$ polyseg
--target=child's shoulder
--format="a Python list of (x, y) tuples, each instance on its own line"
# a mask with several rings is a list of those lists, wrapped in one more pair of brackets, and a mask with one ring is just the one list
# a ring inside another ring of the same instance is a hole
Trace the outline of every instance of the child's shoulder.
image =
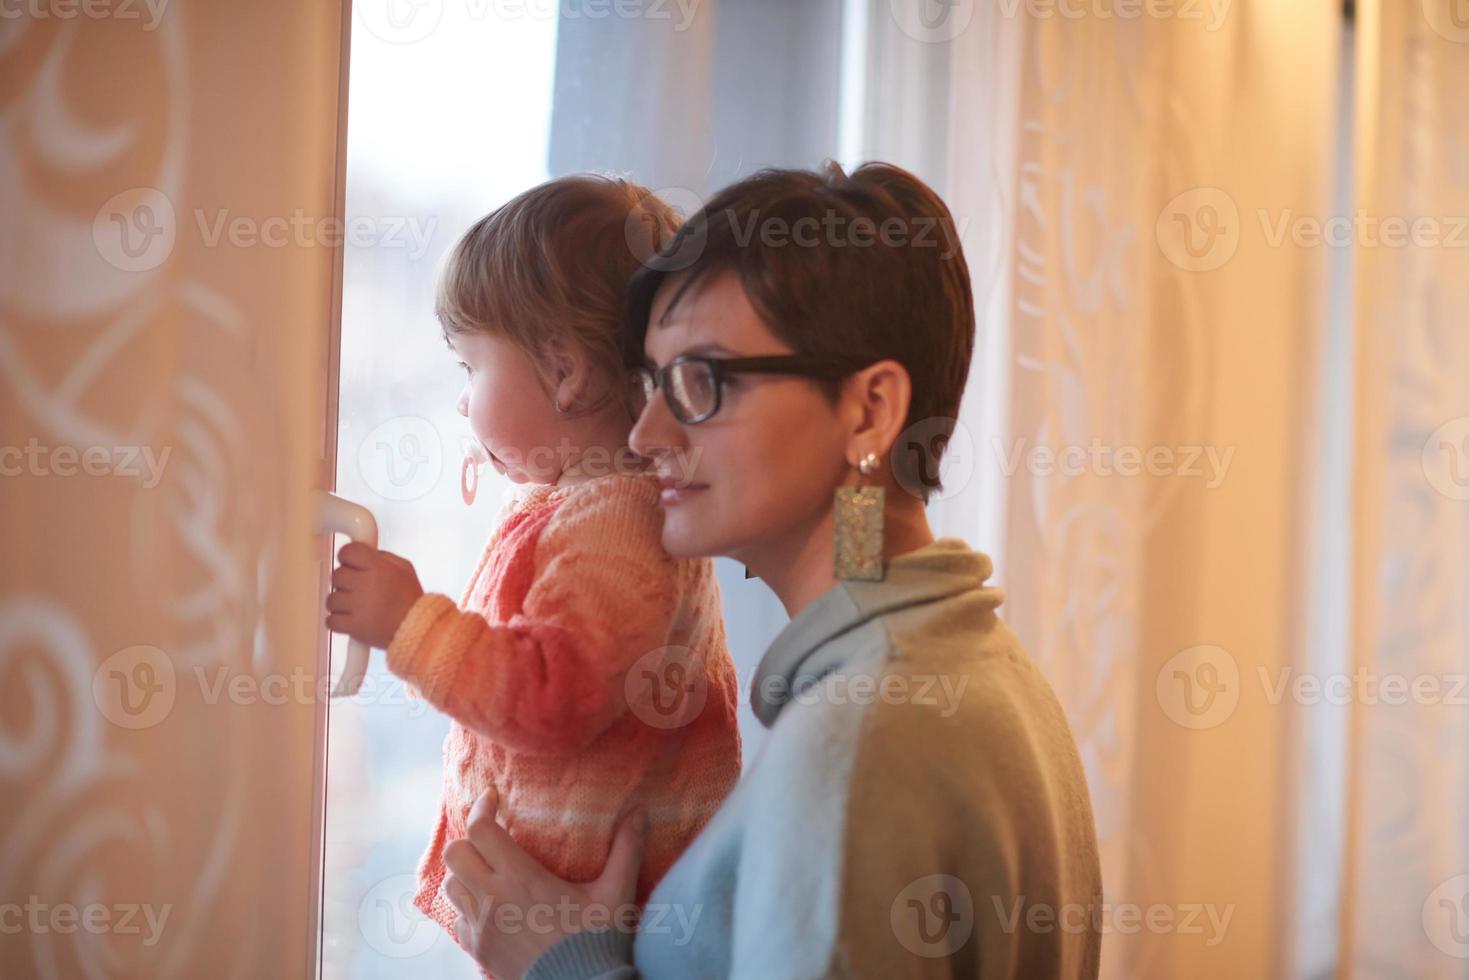
[(568, 486), (543, 486), (528, 503), (555, 509), (551, 520), (556, 524), (645, 526), (650, 524), (661, 529), (662, 516), (659, 479), (652, 473), (614, 473), (599, 476)]
[(656, 474), (649, 472), (616, 472), (596, 476), (571, 484), (559, 486), (546, 485), (537, 488), (547, 499), (558, 499), (564, 503), (584, 503), (597, 500), (626, 498), (645, 499), (650, 496), (656, 502), (660, 492), (660, 483)]
[(527, 501), (538, 523), (537, 549), (541, 562), (548, 562), (558, 555), (575, 555), (584, 560), (600, 561), (618, 558), (674, 565), (661, 544), (664, 515), (660, 500), (661, 487), (656, 476), (636, 474), (613, 474), (562, 487), (540, 486)]

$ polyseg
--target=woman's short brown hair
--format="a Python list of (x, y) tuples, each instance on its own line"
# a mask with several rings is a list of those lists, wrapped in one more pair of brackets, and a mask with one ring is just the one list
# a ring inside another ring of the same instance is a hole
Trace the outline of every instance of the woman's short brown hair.
[[(869, 363), (890, 358), (904, 365), (913, 383), (907, 426), (923, 423), (921, 445), (894, 446), (893, 467), (902, 486), (916, 490), (925, 501), (938, 486), (937, 463), (955, 422), (971, 362), (975, 336), (975, 313), (969, 273), (952, 215), (938, 195), (914, 174), (890, 164), (869, 161), (848, 175), (830, 161), (823, 171), (765, 169), (720, 191), (687, 221), (630, 283), (628, 299), (627, 364), (640, 365), (653, 297), (668, 275), (684, 276), (669, 304), (670, 310), (695, 283), (716, 271), (733, 270), (757, 312), (777, 337), (798, 353), (846, 358), (855, 355)], [(835, 401), (840, 383), (823, 384)]]
[(630, 278), (648, 256), (670, 238), (680, 223), (676, 212), (645, 187), (621, 178), (596, 174), (577, 174), (549, 180), (524, 192), (481, 219), (465, 233), (447, 255), (438, 280), (435, 311), (445, 333), (489, 332), (510, 340), (530, 355), (543, 386), (550, 387), (545, 356), (547, 342), (557, 334), (578, 344), (602, 376), (608, 396), (624, 396), (622, 344), (626, 291)]

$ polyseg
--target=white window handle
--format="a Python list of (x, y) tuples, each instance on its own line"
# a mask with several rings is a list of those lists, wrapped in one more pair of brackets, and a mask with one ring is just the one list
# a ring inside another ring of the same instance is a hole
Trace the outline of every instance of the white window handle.
[[(316, 525), (319, 532), (330, 532), (343, 534), (353, 541), (363, 543), (376, 548), (378, 541), (377, 521), (367, 508), (330, 493), (319, 492), (316, 501), (317, 510)], [(332, 692), (332, 697), (348, 697), (357, 694), (369, 665), (370, 647), (367, 643), (353, 639), (349, 642), (346, 664)]]

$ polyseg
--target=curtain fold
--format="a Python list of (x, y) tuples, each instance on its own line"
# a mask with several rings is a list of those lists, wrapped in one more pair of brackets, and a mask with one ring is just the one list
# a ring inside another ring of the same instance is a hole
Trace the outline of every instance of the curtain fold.
[(1469, 13), (1452, 3), (1396, 4), (1376, 0), (1359, 4), (1357, 138), (1358, 196), (1363, 213), (1382, 223), (1355, 247), (1358, 362), (1352, 611), (1354, 616), (1353, 668), (1367, 677), (1397, 676), (1425, 685), (1401, 701), (1354, 705), (1350, 739), (1349, 828), (1341, 953), (1345, 975), (1362, 978), (1463, 976), (1469, 967), (1469, 662), (1469, 284), (1469, 132), (1461, 97), (1469, 88)]
[[(1429, 880), (1382, 888), (1417, 862), (1448, 878), (1463, 820), (1421, 815), (1413, 841), (1437, 840), (1437, 854), (1410, 861), (1365, 839), (1364, 824), (1422, 812), (1428, 802), (1466, 794), (1461, 765), (1384, 797), (1370, 781), (1413, 778), (1389, 739), (1384, 709), (1313, 695), (1373, 656), (1375, 592), (1389, 567), (1368, 525), (1393, 521), (1382, 494), (1360, 490), (1392, 456), (1380, 420), (1388, 378), (1435, 378), (1437, 427), (1463, 415), (1462, 331), (1446, 336), (1454, 311), (1462, 324), (1463, 253), (1441, 248), (1427, 255), (1296, 240), (1298, 230), (1362, 208), (1400, 214), (1430, 206), (1464, 211), (1445, 182), (1449, 162), (1463, 161), (1463, 129), (1445, 116), (1453, 63), (1469, 49), (1437, 39), (1415, 4), (1393, 12), (1398, 35), (1365, 14), (1359, 44), (1401, 73), (1415, 60), (1439, 65), (1407, 106), (1403, 80), (1380, 80), (1342, 60), (1343, 15), (1335, 3), (1227, 5), (1220, 19), (1033, 16), (978, 8), (954, 41), (947, 194), (965, 234), (981, 316), (980, 340), (949, 495), (934, 506), (935, 524), (997, 554), (1008, 617), (1066, 704), (1086, 764), (1104, 857), (1104, 977), (1344, 976), (1361, 949), (1387, 940), (1421, 957), (1369, 975), (1424, 975), (1434, 951), (1418, 921)], [(1434, 595), (1459, 597), (1455, 629), (1462, 630), (1465, 564), (1463, 508), (1439, 494)], [(1359, 133), (1355, 166), (1367, 174), (1353, 193), (1351, 99), (1418, 126), (1415, 140)], [(1409, 291), (1436, 332), (1414, 372), (1392, 367)], [(1419, 174), (1418, 202), (1384, 198), (1376, 153)], [(1419, 606), (1401, 610), (1401, 629), (1415, 631), (1453, 616)], [(1408, 439), (1414, 494), (1426, 491), (1418, 459), (1432, 427)], [(1395, 320), (1354, 355), (1353, 322), (1367, 332), (1375, 318)], [(1406, 262), (1435, 270), (1413, 282), (1382, 277)], [(1431, 178), (1407, 144), (1444, 162)], [(1463, 633), (1442, 633), (1442, 649), (1465, 653)], [(1350, 256), (1356, 255), (1360, 285), (1353, 295)], [(1445, 975), (1464, 964), (1440, 957)], [(1447, 728), (1434, 741), (1448, 754)]]
[[(1469, 20), (1450, 3), (1359, 3), (1347, 47), (1337, 4), (1233, 4), (1216, 24), (1170, 17), (1004, 16), (978, 9), (970, 31), (955, 39), (948, 196), (962, 225), (984, 319), (956, 472), (974, 474), (934, 507), (937, 524), (997, 553), (1009, 617), (1065, 702), (1085, 760), (1105, 859), (1104, 976), (1462, 976), (1469, 957), (1469, 763), (1464, 681), (1469, 674), (1469, 189), (1469, 127), (1459, 103), (1469, 81)], [(995, 90), (996, 66), (1016, 65), (1017, 116)], [(1222, 928), (1189, 929), (1181, 923), (1194, 908), (1213, 909)], [(1158, 928), (1122, 921), (1127, 910), (1161, 910)]]

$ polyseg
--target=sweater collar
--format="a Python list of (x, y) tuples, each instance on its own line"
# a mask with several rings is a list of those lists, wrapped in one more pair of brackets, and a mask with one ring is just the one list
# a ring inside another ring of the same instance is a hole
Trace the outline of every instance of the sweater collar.
[(973, 591), (982, 593), (993, 609), (1004, 600), (1002, 590), (984, 585), (992, 572), (991, 558), (956, 538), (941, 538), (928, 545), (889, 560), (883, 581), (840, 580), (800, 612), (777, 636), (760, 661), (751, 684), (751, 705), (762, 725), (770, 728), (786, 703), (815, 679), (840, 666), (845, 659), (840, 644), (828, 646), (832, 641), (876, 619), (910, 607)]

